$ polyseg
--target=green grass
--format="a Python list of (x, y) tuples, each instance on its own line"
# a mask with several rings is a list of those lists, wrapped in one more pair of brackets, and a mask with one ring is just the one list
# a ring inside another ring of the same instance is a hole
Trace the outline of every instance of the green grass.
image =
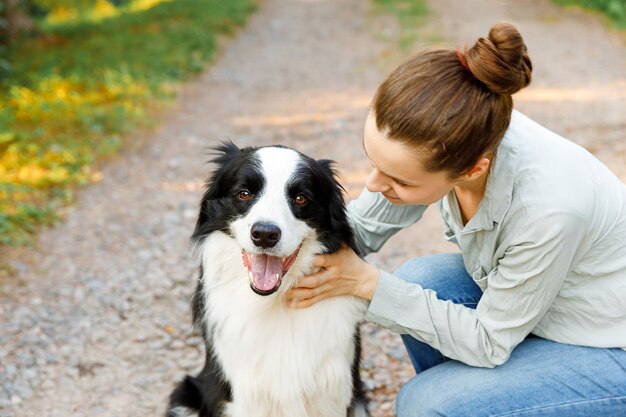
[(398, 42), (401, 49), (405, 52), (409, 51), (412, 47), (418, 35), (418, 30), (423, 21), (424, 17), (428, 15), (428, 9), (425, 0), (373, 0), (375, 5), (380, 11), (393, 14), (396, 18), (400, 27), (400, 34), (398, 38)]
[(216, 52), (216, 34), (232, 34), (256, 7), (254, 0), (135, 0), (124, 8), (117, 9), (105, 2), (107, 13), (103, 19), (96, 13), (84, 14), (67, 22), (40, 22), (41, 32), (36, 38), (21, 40), (7, 52), (12, 71), (4, 73), (0, 85), (0, 245), (22, 245), (31, 243), (38, 225), (53, 224), (59, 217), (59, 209), (70, 202), (75, 186), (98, 181), (97, 163), (123, 146), (126, 133), (139, 126), (147, 126), (154, 105), (171, 97), (174, 85), (193, 73), (203, 70)]
[(616, 28), (623, 30), (626, 29), (626, 0), (552, 0), (557, 4), (564, 6), (580, 6), (589, 9), (596, 10), (606, 15), (612, 21)]

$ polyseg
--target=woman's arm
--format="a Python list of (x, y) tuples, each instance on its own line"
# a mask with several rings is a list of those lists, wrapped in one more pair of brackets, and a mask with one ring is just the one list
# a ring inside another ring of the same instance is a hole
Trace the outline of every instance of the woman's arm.
[(573, 215), (547, 212), (540, 219), (528, 220), (517, 235), (513, 236), (496, 268), (487, 275), (488, 286), (475, 310), (447, 301), (439, 300), (435, 292), (407, 282), (368, 264), (346, 247), (335, 254), (316, 257), (316, 264), (323, 268), (319, 273), (300, 279), (298, 286), (289, 293), (288, 300), (294, 307), (306, 307), (328, 296), (341, 295), (354, 295), (371, 300), (365, 319), (402, 334), (408, 334), (436, 348), (445, 356), (474, 366), (493, 367), (507, 361), (512, 350), (529, 334), (553, 303), (576, 256), (579, 245), (584, 236), (583, 219)]
[(437, 300), (436, 293), (383, 272), (365, 318), (399, 333), (406, 333), (436, 348), (445, 356), (474, 366), (493, 367), (507, 361), (512, 350), (530, 333), (550, 307), (559, 292), (575, 258), (584, 233), (584, 220), (572, 214), (545, 213), (541, 218), (528, 223), (511, 241), (495, 269), (487, 274), (488, 286), (475, 310), (447, 301)]

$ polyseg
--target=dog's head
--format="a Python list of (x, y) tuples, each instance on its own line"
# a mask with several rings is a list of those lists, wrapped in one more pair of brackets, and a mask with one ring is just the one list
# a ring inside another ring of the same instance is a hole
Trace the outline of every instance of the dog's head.
[(269, 295), (278, 290), (284, 276), (294, 263), (303, 244), (314, 241), (320, 244), (324, 253), (337, 251), (343, 243), (353, 247), (352, 233), (346, 217), (341, 185), (337, 181), (331, 160), (315, 160), (289, 148), (278, 146), (240, 149), (231, 142), (226, 142), (215, 149), (217, 156), (213, 161), (216, 165), (201, 202), (200, 213), (192, 239), (195, 244), (200, 244), (213, 231), (222, 231), (235, 239), (242, 252), (242, 263), (248, 269), (251, 289), (259, 295)]

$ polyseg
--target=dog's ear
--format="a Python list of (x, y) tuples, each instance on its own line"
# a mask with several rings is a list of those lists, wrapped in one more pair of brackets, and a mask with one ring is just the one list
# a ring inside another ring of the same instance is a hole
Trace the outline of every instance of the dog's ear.
[(227, 139), (215, 146), (210, 148), (209, 153), (214, 157), (207, 162), (216, 165), (205, 184), (205, 191), (201, 201), (195, 229), (192, 235), (192, 242), (196, 243), (201, 241), (209, 233), (214, 230), (219, 229), (222, 225), (210, 220), (219, 217), (215, 215), (220, 208), (216, 200), (219, 199), (224, 191), (220, 188), (220, 184), (226, 173), (224, 169), (230, 162), (236, 160), (243, 150), (234, 144), (231, 140)]
[(335, 252), (344, 244), (346, 244), (354, 249), (353, 233), (347, 218), (345, 203), (343, 196), (347, 192), (338, 180), (338, 173), (334, 167), (335, 162), (327, 159), (316, 160), (318, 165), (325, 175), (327, 184), (325, 188), (329, 191), (328, 195), (327, 214), (331, 229), (333, 233), (323, 239), (324, 243), (328, 252)]
[(205, 194), (204, 199), (212, 199), (216, 197), (217, 188), (216, 186), (220, 181), (220, 173), (225, 165), (234, 160), (241, 154), (242, 150), (229, 139), (223, 141), (218, 145), (211, 148), (210, 154), (214, 156), (214, 157), (208, 161), (216, 166), (206, 182), (206, 188), (207, 192)]
[(334, 186), (338, 188), (341, 194), (345, 194), (347, 192), (338, 180), (339, 174), (335, 167), (336, 162), (332, 160), (326, 159), (321, 159), (316, 161), (317, 163), (327, 176), (329, 176), (334, 184)]
[(222, 157), (239, 153), (242, 150), (229, 139), (220, 142), (220, 144), (211, 148), (211, 153), (218, 156), (214, 159), (210, 162), (219, 162), (215, 161), (221, 157)]
[(321, 159), (316, 161), (318, 165), (324, 173), (328, 181), (332, 184), (333, 190), (337, 191), (336, 195), (340, 197), (343, 202), (343, 195), (346, 194), (346, 191), (339, 181), (338, 179), (339, 175), (337, 170), (335, 168), (335, 161), (327, 159)]

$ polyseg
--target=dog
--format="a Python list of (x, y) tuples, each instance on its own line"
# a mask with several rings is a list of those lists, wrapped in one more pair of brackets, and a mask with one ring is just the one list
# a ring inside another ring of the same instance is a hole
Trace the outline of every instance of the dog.
[(201, 259), (197, 286), (192, 299), (193, 323), (202, 333), (206, 347), (205, 366), (196, 377), (186, 376), (170, 395), (167, 417), (357, 417), (368, 416), (359, 370), (360, 354), (359, 322), (365, 316), (365, 301), (353, 296), (338, 296), (323, 300), (306, 309), (292, 309), (285, 305), (285, 293), (295, 285), (299, 277), (315, 272), (312, 263), (314, 254), (335, 252), (345, 244), (354, 248), (352, 231), (347, 219), (341, 186), (337, 180), (332, 161), (313, 159), (291, 148), (276, 146), (239, 148), (231, 142), (224, 142), (216, 148), (215, 169), (207, 183), (192, 240), (195, 251)]

